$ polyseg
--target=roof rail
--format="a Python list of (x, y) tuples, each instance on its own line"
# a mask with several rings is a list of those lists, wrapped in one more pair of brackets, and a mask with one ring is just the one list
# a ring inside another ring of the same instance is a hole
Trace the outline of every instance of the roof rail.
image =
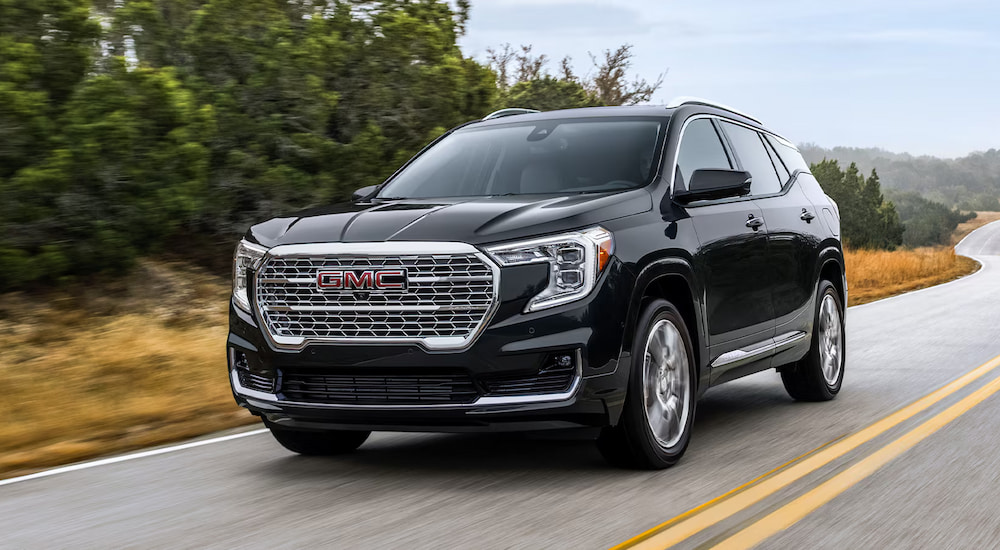
[(506, 108), (491, 113), (482, 118), (483, 121), (517, 115), (535, 113), (541, 112), (537, 110), (522, 108)]
[(713, 107), (730, 112), (754, 121), (760, 124), (764, 125), (759, 119), (729, 106), (709, 100), (696, 97), (682, 96), (673, 99), (667, 104), (666, 108), (676, 108), (685, 105), (697, 105)]

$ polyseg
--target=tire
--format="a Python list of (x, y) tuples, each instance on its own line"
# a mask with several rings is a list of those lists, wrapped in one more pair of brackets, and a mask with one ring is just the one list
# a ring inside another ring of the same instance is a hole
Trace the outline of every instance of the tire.
[(696, 367), (689, 332), (678, 310), (669, 302), (658, 299), (648, 303), (640, 314), (632, 350), (633, 363), (629, 377), (627, 393), (622, 416), (617, 425), (603, 428), (597, 442), (601, 453), (611, 464), (622, 467), (640, 469), (663, 469), (678, 463), (688, 446), (696, 405)]
[(362, 445), (370, 435), (371, 431), (304, 431), (281, 428), (272, 425), (268, 425), (272, 435), (281, 445), (290, 451), (307, 456), (328, 456), (344, 454), (354, 451)]
[(781, 369), (781, 376), (785, 389), (792, 398), (801, 401), (831, 401), (840, 391), (843, 380), (846, 357), (846, 345), (844, 317), (844, 309), (840, 296), (831, 282), (826, 280), (820, 280), (817, 291), (817, 299), (810, 350), (804, 358), (799, 361)]

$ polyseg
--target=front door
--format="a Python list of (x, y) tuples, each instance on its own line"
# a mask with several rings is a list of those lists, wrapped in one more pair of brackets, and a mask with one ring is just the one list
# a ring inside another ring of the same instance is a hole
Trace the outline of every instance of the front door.
[(727, 352), (742, 349), (752, 349), (755, 344), (768, 341), (774, 334), (774, 319), (767, 260), (767, 225), (754, 226), (764, 220), (762, 211), (752, 200), (719, 203), (687, 208), (702, 247), (695, 256), (695, 268), (705, 275), (706, 309), (712, 360)]
[[(715, 365), (723, 366), (733, 357), (762, 343), (769, 343), (774, 333), (774, 319), (767, 260), (767, 227), (760, 208), (749, 197), (702, 202), (685, 208), (692, 221), (701, 246), (694, 258), (695, 269), (704, 276), (707, 327), (709, 335), (710, 361)], [(674, 174), (674, 191), (683, 190), (694, 171), (700, 169), (734, 169), (737, 165), (724, 146), (716, 122), (710, 118), (697, 118), (688, 122), (683, 131)]]

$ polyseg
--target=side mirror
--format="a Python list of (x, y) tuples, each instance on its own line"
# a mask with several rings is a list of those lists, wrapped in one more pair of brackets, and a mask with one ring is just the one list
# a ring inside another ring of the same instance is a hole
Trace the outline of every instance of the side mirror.
[(371, 185), (356, 190), (352, 195), (352, 201), (357, 202), (361, 201), (369, 197), (374, 194), (378, 186), (376, 185)]
[(673, 196), (674, 201), (683, 204), (701, 200), (713, 200), (746, 196), (750, 193), (752, 179), (750, 173), (743, 171), (719, 169), (700, 169), (693, 172), (687, 190), (675, 192)]

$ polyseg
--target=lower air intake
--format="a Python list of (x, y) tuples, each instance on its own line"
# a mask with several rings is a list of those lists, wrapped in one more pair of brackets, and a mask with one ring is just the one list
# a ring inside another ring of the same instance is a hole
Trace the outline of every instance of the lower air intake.
[(274, 393), (275, 387), (275, 380), (272, 378), (251, 373), (249, 370), (237, 369), (237, 373), (240, 385), (247, 389), (268, 393)]
[(475, 401), (479, 395), (468, 374), (456, 372), (452, 373), (422, 374), (355, 372), (315, 372), (291, 370), (283, 371), (282, 392), (284, 400), (307, 403), (373, 405), (405, 405), (466, 404)]
[(574, 382), (576, 375), (576, 365), (562, 367), (554, 366), (536, 373), (505, 375), (483, 377), (481, 381), (487, 396), (514, 396), (562, 393), (568, 391)]

